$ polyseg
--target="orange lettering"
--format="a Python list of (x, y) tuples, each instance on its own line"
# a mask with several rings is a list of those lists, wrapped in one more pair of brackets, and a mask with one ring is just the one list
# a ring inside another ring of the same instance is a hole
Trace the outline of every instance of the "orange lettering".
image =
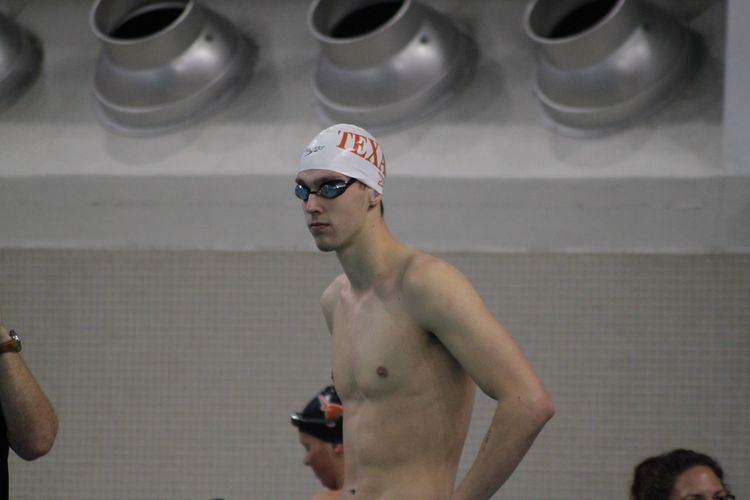
[[(338, 135), (340, 136), (340, 140), (336, 147), (346, 150), (349, 137), (353, 138), (353, 143), (352, 147), (349, 151), (369, 162), (379, 170), (381, 179), (379, 183), (382, 187), (384, 181), (384, 177), (386, 172), (386, 161), (384, 156), (380, 154), (379, 145), (375, 140), (349, 131), (338, 130)], [(371, 149), (368, 155), (367, 147), (368, 143)]]
[(338, 134), (342, 136), (341, 140), (337, 146), (338, 148), (342, 149), (346, 149), (346, 143), (349, 136), (353, 135), (353, 133), (346, 131), (338, 130)]
[(365, 157), (365, 152), (362, 148), (365, 146), (365, 142), (366, 138), (364, 136), (357, 134), (353, 134), (355, 138), (353, 146), (351, 150), (352, 153), (364, 159)]
[(367, 158), (363, 158), (373, 164), (377, 168), (379, 168), (378, 161), (379, 146), (377, 142), (370, 138), (368, 138), (368, 143), (369, 141), (372, 151), (372, 152)]

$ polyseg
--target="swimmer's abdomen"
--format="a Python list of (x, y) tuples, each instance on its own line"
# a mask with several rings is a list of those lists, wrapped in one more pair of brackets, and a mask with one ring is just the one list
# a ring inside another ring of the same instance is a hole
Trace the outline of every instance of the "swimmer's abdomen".
[[(451, 493), (455, 481), (458, 464), (470, 422), (475, 390), (474, 384), (460, 368), (439, 353), (436, 359), (415, 360), (402, 372), (389, 370), (388, 377), (393, 379), (381, 382), (386, 386), (394, 384), (393, 390), (380, 390), (376, 387), (369, 387), (364, 392), (370, 396), (355, 398), (345, 403), (344, 447), (347, 462), (346, 477), (352, 482), (361, 486), (365, 480), (399, 495), (391, 496), (384, 494), (382, 498), (410, 498), (406, 491), (414, 491), (414, 498), (441, 498), (444, 492)], [(370, 383), (377, 385), (377, 378)], [(450, 361), (451, 369), (445, 366)]]

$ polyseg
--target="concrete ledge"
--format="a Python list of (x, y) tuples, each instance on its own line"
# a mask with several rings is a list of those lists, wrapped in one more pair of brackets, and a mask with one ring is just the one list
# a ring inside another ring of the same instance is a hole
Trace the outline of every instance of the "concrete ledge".
[[(386, 221), (397, 237), (414, 246), (434, 251), (667, 252), (671, 253), (750, 252), (750, 178), (715, 177), (696, 179), (440, 179), (401, 178), (389, 188), (385, 198)], [(3, 248), (156, 248), (246, 250), (306, 250), (314, 248), (292, 190), (291, 179), (279, 176), (223, 177), (124, 177), (69, 176), (54, 178), (6, 178), (0, 186), (0, 233)]]

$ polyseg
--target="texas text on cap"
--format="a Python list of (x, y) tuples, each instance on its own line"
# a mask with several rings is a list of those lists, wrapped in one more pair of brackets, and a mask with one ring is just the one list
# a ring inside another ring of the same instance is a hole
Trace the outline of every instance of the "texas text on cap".
[(309, 402), (301, 413), (292, 413), (290, 422), (302, 432), (313, 436), (323, 441), (331, 443), (341, 443), (343, 439), (343, 406), (333, 386), (329, 386), (324, 389)]
[(305, 149), (301, 157), (298, 172), (316, 169), (334, 171), (358, 180), (382, 195), (386, 174), (386, 162), (384, 154), (379, 144), (369, 132), (355, 125), (345, 124), (337, 124), (323, 130), (315, 137)]

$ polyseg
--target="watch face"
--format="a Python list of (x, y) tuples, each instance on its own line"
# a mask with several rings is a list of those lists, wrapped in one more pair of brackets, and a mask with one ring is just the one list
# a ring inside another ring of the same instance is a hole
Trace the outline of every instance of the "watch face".
[(21, 342), (19, 337), (16, 333), (15, 331), (11, 330), (10, 329), (9, 334), (11, 338), (14, 342), (13, 350), (16, 352), (20, 352), (22, 348)]

